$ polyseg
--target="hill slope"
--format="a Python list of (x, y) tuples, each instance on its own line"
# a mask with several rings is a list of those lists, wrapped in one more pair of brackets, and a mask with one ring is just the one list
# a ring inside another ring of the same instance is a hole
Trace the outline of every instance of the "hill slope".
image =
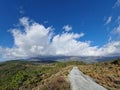
[(120, 59), (118, 59), (118, 60), (106, 62), (98, 63), (94, 64), (90, 64), (86, 66), (84, 65), (79, 65), (79, 68), (83, 73), (88, 75), (92, 77), (96, 82), (110, 90), (120, 90)]
[[(5, 62), (0, 64), (0, 90), (6, 90), (6, 89), (9, 89), (10, 90), (22, 89), (23, 90), (25, 89), (25, 90), (31, 90), (31, 89), (35, 89), (35, 87), (39, 86), (39, 88), (45, 89), (42, 87), (49, 88), (49, 90), (53, 90), (53, 89), (50, 89), (50, 86), (52, 88), (54, 87), (54, 88), (62, 88), (62, 90), (64, 90), (64, 89), (66, 90), (69, 89), (69, 83), (66, 81), (66, 79), (65, 79), (65, 75), (64, 75), (66, 73), (66, 76), (68, 74), (69, 71), (66, 70), (65, 68), (68, 66), (72, 64), (75, 64), (76, 63), (79, 64), (79, 63), (76, 62), (62, 63), (62, 62), (53, 62), (53, 63), (46, 63), (46, 62), (44, 63), (43, 62), (41, 63), (41, 62), (39, 63), (39, 62), (29, 62), (29, 61), (8, 61), (8, 62)], [(58, 83), (57, 86), (54, 86), (54, 84), (55, 82)], [(53, 80), (51, 80), (52, 78), (50, 77), (55, 76), (55, 78)], [(60, 73), (62, 69), (62, 73)], [(60, 75), (60, 74), (63, 74), (63, 75)], [(46, 81), (48, 80), (49, 82)], [(59, 84), (60, 82), (61, 84)], [(64, 74), (63, 73), (64, 72)], [(65, 82), (63, 83), (63, 82)], [(51, 83), (49, 84), (49, 83)], [(81, 63), (80, 64), (81, 64)], [(64, 71), (65, 71), (65, 72)], [(62, 82), (62, 83), (61, 82)], [(53, 85), (52, 84), (53, 84)], [(47, 90), (48, 90), (48, 89)]]
[(80, 71), (81, 71), (85, 74), (90, 76), (98, 83), (106, 88), (110, 90), (120, 90), (120, 59), (117, 60), (108, 62), (97, 63), (93, 64), (85, 64), (81, 62), (76, 61), (64, 62), (54, 62), (50, 63), (38, 62), (20, 61), (11, 61), (5, 62), (0, 64), (0, 90), (14, 90), (18, 89), (25, 90), (62, 90), (70, 90), (70, 85), (67, 77), (72, 68), (75, 66), (79, 67)]

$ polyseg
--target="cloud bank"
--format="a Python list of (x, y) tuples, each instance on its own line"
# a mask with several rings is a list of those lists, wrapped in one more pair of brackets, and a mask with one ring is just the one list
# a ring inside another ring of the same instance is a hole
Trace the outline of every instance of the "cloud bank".
[[(26, 58), (42, 56), (50, 56), (48, 55), (57, 56), (61, 55), (68, 56), (111, 56), (120, 55), (120, 41), (112, 41), (107, 43), (107, 44), (100, 48), (97, 47), (99, 46), (91, 46), (91, 45), (90, 41), (80, 41), (80, 38), (84, 36), (84, 33), (63, 32), (62, 34), (53, 34), (53, 28), (51, 27), (47, 27), (47, 28), (43, 25), (36, 22), (26, 17), (24, 17), (19, 20), (20, 26), (23, 28), (18, 27), (18, 28), (11, 29), (11, 32), (13, 36), (14, 40), (14, 44), (12, 48), (4, 48), (0, 47), (0, 54), (2, 54), (2, 58), (5, 59), (11, 59), (22, 58)], [(118, 28), (117, 30), (119, 30)]]

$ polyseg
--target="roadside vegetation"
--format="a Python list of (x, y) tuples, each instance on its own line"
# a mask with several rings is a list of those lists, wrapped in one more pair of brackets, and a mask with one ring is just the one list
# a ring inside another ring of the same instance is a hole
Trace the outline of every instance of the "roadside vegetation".
[(39, 90), (70, 90), (70, 85), (69, 81), (67, 77), (71, 69), (75, 66), (79, 67), (79, 68), (84, 74), (88, 75), (94, 79), (95, 81), (109, 90), (120, 90), (120, 59), (118, 59), (118, 60), (106, 62), (91, 64), (86, 64), (82, 62), (77, 61), (61, 62), (57, 62), (47, 63), (39, 62), (21, 61), (8, 61), (0, 64), (0, 90)]
[[(69, 70), (64, 69), (68, 66), (72, 64), (82, 64), (79, 62), (80, 63), (75, 62), (71, 62), (65, 63), (61, 62), (47, 63), (34, 62), (24, 61), (6, 61), (8, 62), (1, 63), (0, 66), (0, 90), (19, 90), (17, 89), (24, 90), (30, 90), (35, 89), (37, 90), (37, 87), (42, 88), (38, 90), (61, 90), (61, 88), (63, 88), (62, 90), (69, 90), (70, 86), (70, 85), (67, 80), (66, 77), (69, 72), (70, 68)], [(61, 71), (62, 69), (62, 73)]]
[(95, 81), (109, 90), (120, 90), (120, 59), (118, 59), (118, 60), (106, 62), (98, 63), (94, 64), (90, 64), (86, 66), (87, 65), (79, 65), (79, 68), (83, 73), (88, 75), (94, 79)]

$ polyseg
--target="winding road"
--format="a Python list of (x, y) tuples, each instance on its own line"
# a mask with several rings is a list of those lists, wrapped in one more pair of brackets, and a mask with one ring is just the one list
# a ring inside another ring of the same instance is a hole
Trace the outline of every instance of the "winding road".
[(108, 90), (106, 89), (100, 85), (96, 83), (96, 82), (92, 80), (93, 79), (88, 76), (83, 74), (77, 67), (73, 67), (73, 68), (70, 72), (68, 76), (69, 80), (70, 80), (71, 88), (73, 90)]

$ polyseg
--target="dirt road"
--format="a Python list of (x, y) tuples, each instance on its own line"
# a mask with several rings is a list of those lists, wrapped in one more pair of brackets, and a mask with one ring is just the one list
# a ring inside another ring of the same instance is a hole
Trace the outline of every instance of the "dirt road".
[(74, 90), (108, 90), (106, 89), (92, 80), (89, 76), (83, 74), (77, 67), (73, 67), (73, 68), (70, 72), (68, 76), (69, 79), (71, 84), (71, 89)]

